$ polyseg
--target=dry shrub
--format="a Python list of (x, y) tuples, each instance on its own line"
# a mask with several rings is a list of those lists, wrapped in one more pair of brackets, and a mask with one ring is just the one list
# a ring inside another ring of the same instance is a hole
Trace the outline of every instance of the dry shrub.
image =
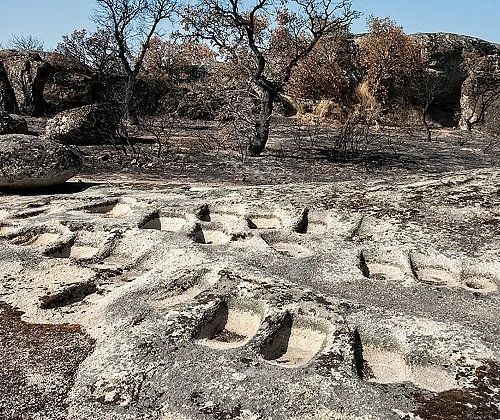
[(367, 82), (363, 82), (356, 88), (356, 95), (358, 102), (354, 108), (353, 113), (364, 120), (370, 125), (377, 125), (381, 117), (383, 109), (382, 105), (377, 100), (370, 86)]
[(382, 19), (371, 16), (368, 20), (368, 33), (359, 40), (359, 62), (365, 73), (363, 80), (366, 86), (379, 101), (384, 104), (389, 99), (400, 89), (405, 89), (407, 78), (416, 71), (421, 71), (425, 66), (426, 57), (422, 53), (423, 46), (404, 33), (403, 28), (389, 18)]
[(337, 121), (342, 120), (343, 113), (341, 107), (336, 103), (330, 100), (323, 99), (318, 102), (314, 108), (313, 113), (321, 120), (335, 120)]
[(356, 96), (358, 100), (359, 106), (363, 109), (370, 110), (374, 110), (380, 107), (380, 105), (376, 99), (368, 82), (365, 81), (358, 85), (356, 89)]

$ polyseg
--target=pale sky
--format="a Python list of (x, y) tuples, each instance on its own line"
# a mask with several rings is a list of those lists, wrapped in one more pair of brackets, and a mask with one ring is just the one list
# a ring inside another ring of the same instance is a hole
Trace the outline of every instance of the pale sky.
[[(449, 32), (473, 36), (500, 44), (500, 0), (357, 0), (353, 0), (354, 8), (362, 12), (364, 16), (351, 26), (354, 33), (364, 32), (366, 18), (371, 14), (381, 18), (389, 16), (405, 29), (405, 33), (426, 32)], [(96, 4), (95, 0), (0, 0), (0, 43), (5, 44), (13, 35), (32, 35), (44, 41), (46, 50), (52, 50), (65, 34), (71, 34), (73, 30), (85, 28), (91, 30), (95, 30), (95, 24), (89, 19)]]

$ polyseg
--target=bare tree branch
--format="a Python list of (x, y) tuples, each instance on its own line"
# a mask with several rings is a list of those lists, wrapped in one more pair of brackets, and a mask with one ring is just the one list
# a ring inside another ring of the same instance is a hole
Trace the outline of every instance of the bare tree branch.
[(13, 34), (11, 39), (7, 43), (7, 47), (14, 49), (20, 50), (24, 50), (43, 51), (44, 45), (44, 41), (43, 41), (35, 36), (31, 35), (17, 35)]
[(199, 0), (195, 6), (186, 8), (183, 20), (186, 28), (195, 36), (208, 41), (230, 60), (236, 63), (244, 63), (243, 73), (250, 72), (249, 90), (256, 87), (260, 92), (260, 111), (255, 123), (255, 138), (249, 143), (249, 155), (254, 156), (260, 155), (265, 147), (269, 134), (271, 116), (275, 99), (282, 93), (291, 76), (292, 71), (302, 59), (308, 56), (321, 38), (340, 30), (344, 31), (360, 13), (352, 10), (351, 1), (315, 0), (254, 0), (253, 4), (249, 5), (241, 0)]
[(118, 49), (118, 56), (128, 77), (128, 83), (125, 101), (127, 118), (134, 124), (138, 123), (137, 117), (131, 108), (131, 101), (134, 87), (152, 38), (156, 33), (159, 25), (163, 20), (171, 18), (178, 5), (176, 0), (97, 0), (97, 6), (93, 18), (98, 26), (106, 28), (113, 33)]

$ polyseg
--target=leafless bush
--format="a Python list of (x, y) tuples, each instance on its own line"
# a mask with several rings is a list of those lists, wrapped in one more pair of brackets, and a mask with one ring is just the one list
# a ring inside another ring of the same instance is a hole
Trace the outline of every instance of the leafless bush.
[(134, 146), (132, 139), (137, 136), (141, 127), (137, 124), (132, 124), (128, 117), (128, 113), (133, 108), (134, 115), (137, 115), (138, 107), (140, 102), (140, 107), (145, 108), (146, 106), (144, 102), (137, 99), (133, 102), (135, 106), (132, 107), (129, 89), (126, 78), (117, 76), (119, 77), (109, 78), (104, 86), (102, 97), (105, 101), (114, 105), (118, 112), (119, 120), (116, 132), (110, 139), (115, 148), (121, 147), (121, 150), (128, 155), (127, 147), (131, 150), (133, 154), (137, 154), (137, 150)]
[(222, 126), (220, 128), (219, 132), (222, 137), (224, 144), (228, 145), (234, 157), (242, 164), (246, 163), (248, 156), (248, 146), (249, 142), (255, 135), (255, 126), (248, 123), (248, 121), (243, 121), (239, 119), (235, 119), (227, 122)]
[(17, 35), (13, 34), (11, 39), (6, 43), (9, 48), (20, 50), (24, 50), (43, 51), (44, 45), (44, 41), (30, 34), (26, 35), (20, 34), (22, 35)]
[(171, 140), (175, 127), (175, 122), (176, 120), (175, 115), (166, 105), (160, 105), (151, 116), (144, 116), (140, 118), (140, 126), (143, 131), (153, 136), (154, 142), (157, 148), (157, 157), (161, 157), (163, 153), (169, 153), (171, 146)]
[(368, 147), (375, 139), (371, 132), (370, 126), (370, 122), (358, 115), (353, 115), (347, 118), (337, 134), (332, 137), (333, 143), (324, 152), (331, 161), (347, 161), (359, 157)]
[(219, 127), (217, 126), (214, 127), (210, 124), (206, 122), (199, 122), (194, 122), (194, 126), (191, 128), (195, 130), (195, 134), (194, 132), (195, 142), (202, 151), (204, 153), (209, 154), (214, 156), (218, 156), (221, 151), (229, 149), (228, 147), (223, 141), (223, 140), (219, 134)]
[(253, 126), (249, 126), (243, 123), (241, 119), (217, 120), (215, 127), (208, 129), (197, 129), (195, 134), (196, 142), (203, 152), (216, 156), (223, 152), (230, 154), (241, 163), (246, 163), (248, 156), (248, 140), (253, 134)]
[(307, 147), (316, 147), (318, 143), (319, 136), (319, 132), (320, 128), (317, 124), (303, 124), (298, 121), (291, 127), (292, 133), (292, 140), (294, 145), (296, 149), (301, 150)]
[[(211, 148), (213, 152), (217, 153), (222, 150), (228, 152), (240, 162), (245, 164), (249, 155), (249, 150), (248, 145), (256, 135), (256, 125), (257, 116), (255, 110), (255, 93), (246, 87), (232, 81), (222, 73), (211, 78), (210, 82), (214, 87), (214, 91), (219, 91), (219, 101), (218, 108), (214, 112), (214, 119), (217, 124), (215, 128), (215, 134), (202, 133), (199, 137), (199, 141), (206, 149)], [(221, 84), (225, 84), (225, 89), (220, 88)], [(234, 83), (224, 83), (229, 80)]]

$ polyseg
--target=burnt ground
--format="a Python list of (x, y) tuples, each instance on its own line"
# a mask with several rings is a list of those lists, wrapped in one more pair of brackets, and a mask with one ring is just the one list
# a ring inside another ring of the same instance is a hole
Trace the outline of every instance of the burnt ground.
[[(224, 139), (213, 123), (201, 121), (178, 121), (171, 135), (162, 140), (162, 149), (158, 157), (158, 145), (151, 136), (138, 130), (131, 134), (130, 145), (118, 145), (82, 146), (78, 148), (85, 158), (84, 177), (98, 178), (113, 174), (117, 176), (146, 180), (179, 183), (201, 182), (218, 184), (223, 183), (245, 182), (250, 185), (298, 183), (303, 182), (333, 182), (379, 178), (394, 179), (413, 174), (433, 174), (500, 166), (500, 139), (486, 136), (478, 133), (470, 134), (454, 129), (432, 129), (432, 141), (428, 142), (420, 128), (404, 129), (381, 128), (369, 131), (368, 136), (355, 139), (360, 153), (345, 160), (337, 160), (335, 154), (335, 144), (340, 130), (336, 127), (307, 125), (294, 118), (277, 117), (266, 149), (260, 158), (248, 158), (240, 151), (239, 138)], [(46, 119), (30, 119), (30, 128), (33, 132), (42, 133)]]
[(43, 418), (66, 419), (66, 405), (65, 400), (74, 382), (75, 375), (80, 364), (93, 349), (93, 340), (81, 331), (79, 325), (66, 324), (54, 325), (24, 323), (21, 319), (21, 313), (0, 300), (0, 419), (22, 419)]

